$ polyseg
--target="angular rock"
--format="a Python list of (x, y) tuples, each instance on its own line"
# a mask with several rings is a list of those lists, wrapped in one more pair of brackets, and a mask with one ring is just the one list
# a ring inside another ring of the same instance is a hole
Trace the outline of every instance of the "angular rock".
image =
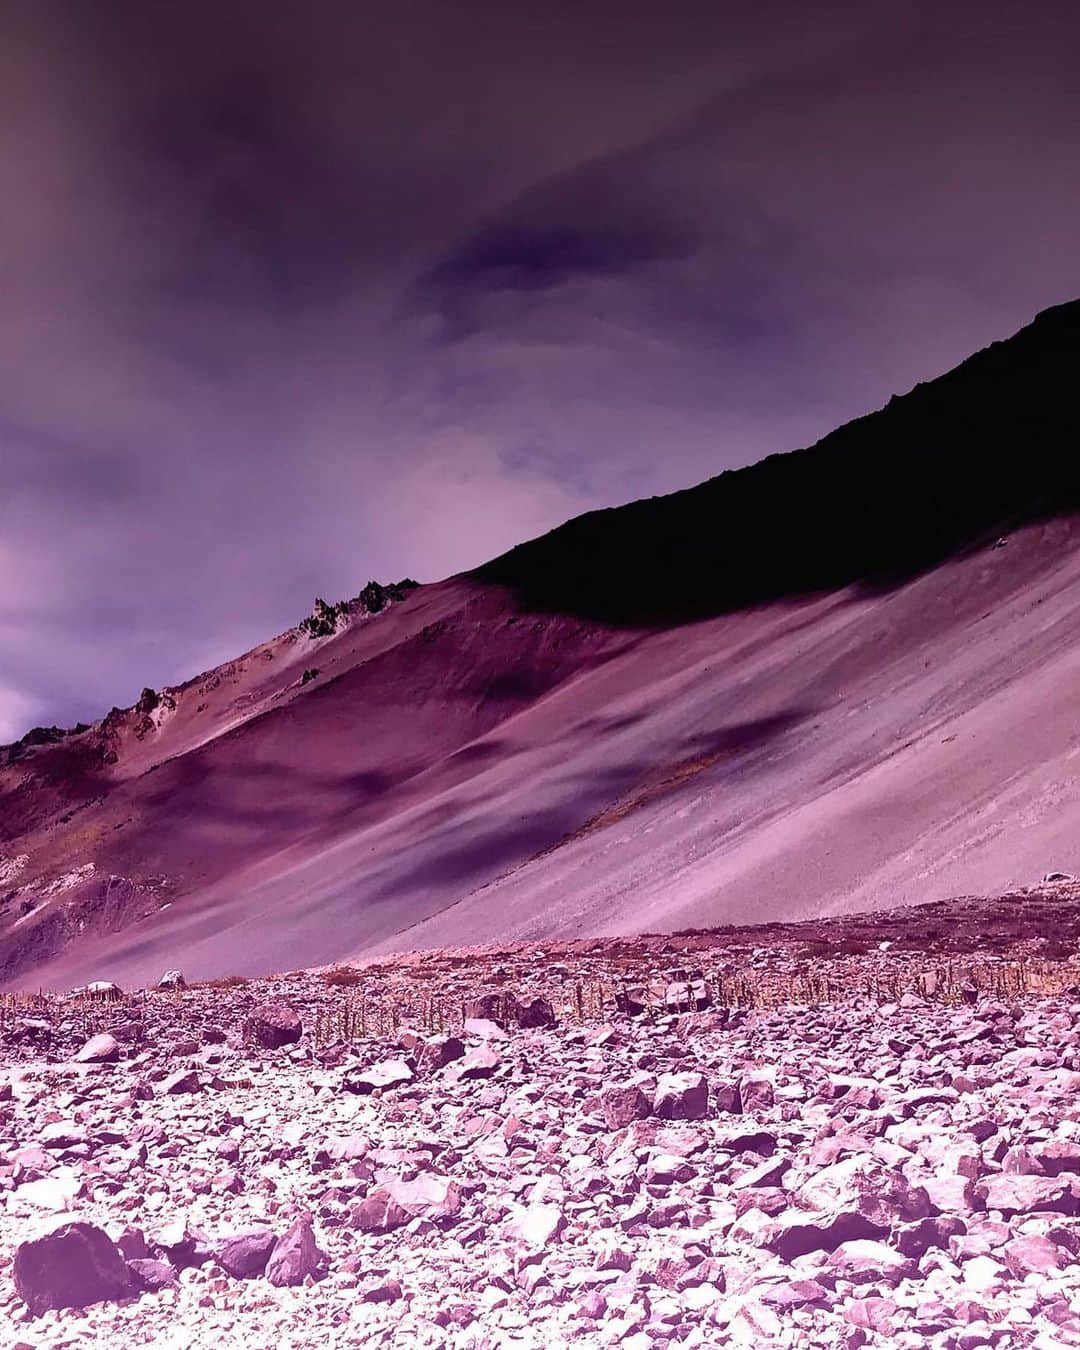
[(438, 1035), (417, 1043), (413, 1049), (413, 1063), (417, 1074), (428, 1074), (436, 1072), (464, 1056), (466, 1052), (465, 1045), (460, 1038), (450, 1035)]
[(269, 1283), (277, 1287), (287, 1287), (303, 1284), (307, 1278), (317, 1278), (326, 1268), (327, 1258), (318, 1246), (310, 1219), (303, 1216), (295, 1220), (275, 1243), (266, 1264), (266, 1277)]
[(1073, 1215), (1080, 1209), (1074, 1185), (1067, 1175), (1055, 1177), (1020, 1174), (1002, 1173), (985, 1177), (976, 1184), (976, 1194), (986, 1209), (999, 1211), (1006, 1215), (1044, 1210)]
[(466, 1018), (463, 1023), (463, 1034), (486, 1041), (505, 1041), (509, 1039), (509, 1035), (501, 1023), (492, 1019), (482, 1018)]
[(553, 1204), (535, 1203), (521, 1210), (515, 1218), (504, 1227), (503, 1233), (508, 1240), (522, 1244), (531, 1250), (538, 1251), (545, 1249), (564, 1226), (565, 1221), (560, 1206)]
[(77, 1147), (86, 1143), (89, 1137), (86, 1127), (74, 1121), (58, 1121), (45, 1126), (41, 1132), (40, 1143), (44, 1149), (61, 1151)]
[(491, 1077), (502, 1062), (498, 1053), (486, 1045), (475, 1047), (451, 1067), (458, 1077), (464, 1079), (478, 1079)]
[(216, 1248), (214, 1257), (227, 1273), (235, 1278), (249, 1279), (262, 1274), (277, 1240), (275, 1234), (269, 1229), (255, 1229), (226, 1237)]
[(523, 1029), (552, 1028), (557, 1025), (557, 1019), (551, 1003), (545, 998), (537, 996), (527, 1001), (513, 1000), (513, 1017), (516, 1024)]
[(160, 1083), (160, 1090), (162, 1095), (190, 1095), (199, 1093), (203, 1089), (197, 1071), (190, 1069), (180, 1069), (171, 1074)]
[(828, 1269), (836, 1276), (853, 1284), (884, 1283), (895, 1284), (906, 1278), (912, 1278), (916, 1272), (916, 1264), (885, 1243), (879, 1241), (862, 1239), (844, 1242), (831, 1253), (828, 1260)]
[(764, 1246), (789, 1263), (799, 1257), (817, 1251), (832, 1252), (844, 1243), (866, 1240), (879, 1240), (888, 1230), (874, 1224), (864, 1215), (856, 1211), (813, 1214), (792, 1210), (770, 1223), (770, 1228), (765, 1231)]
[(611, 1131), (622, 1129), (630, 1125), (633, 1121), (646, 1118), (651, 1114), (652, 1104), (640, 1087), (635, 1084), (613, 1085), (604, 1089), (600, 1096), (600, 1104), (606, 1127)]
[(1023, 1235), (1013, 1239), (1004, 1246), (1003, 1253), (1006, 1265), (1016, 1279), (1023, 1280), (1030, 1272), (1045, 1276), (1070, 1264), (1070, 1254), (1048, 1238), (1036, 1235)]
[(82, 1308), (94, 1303), (129, 1297), (133, 1290), (133, 1281), (120, 1251), (104, 1231), (88, 1222), (64, 1222), (39, 1238), (19, 1243), (14, 1256), (14, 1279), (16, 1290), (35, 1317), (50, 1309)]
[(393, 1181), (377, 1187), (368, 1193), (352, 1212), (352, 1225), (364, 1232), (388, 1231), (405, 1225), (415, 1218), (422, 1218), (437, 1222), (456, 1216), (460, 1209), (461, 1199), (457, 1185), (452, 1181), (426, 1173), (412, 1181)]
[(346, 1076), (343, 1086), (346, 1090), (361, 1096), (403, 1085), (412, 1081), (414, 1077), (413, 1071), (404, 1060), (388, 1060), (379, 1063), (364, 1071)]
[(177, 1273), (169, 1261), (142, 1257), (128, 1260), (127, 1265), (134, 1285), (139, 1289), (150, 1292), (157, 1292), (162, 1289), (177, 1285)]
[(743, 1111), (749, 1114), (766, 1111), (773, 1106), (775, 1099), (775, 1077), (770, 1073), (762, 1071), (745, 1074), (739, 1084), (739, 1093)]
[(187, 988), (186, 981), (182, 971), (175, 969), (164, 972), (158, 982), (158, 989), (163, 990), (174, 990)]
[(795, 1192), (796, 1202), (810, 1209), (826, 1211), (844, 1210), (861, 1214), (880, 1230), (887, 1231), (894, 1223), (911, 1222), (927, 1217), (931, 1211), (929, 1198), (923, 1188), (911, 1185), (899, 1171), (886, 1167), (869, 1155), (859, 1155), (841, 1160), (815, 1174)]
[(706, 1118), (708, 1114), (708, 1084), (703, 1074), (690, 1072), (664, 1075), (659, 1079), (653, 1101), (653, 1113), (662, 1119), (683, 1120), (697, 1120)]
[(300, 1016), (290, 1004), (281, 1000), (261, 1005), (246, 1018), (244, 1025), (244, 1038), (248, 1043), (257, 1045), (265, 1049), (277, 1049), (297, 1043), (301, 1038), (304, 1029)]

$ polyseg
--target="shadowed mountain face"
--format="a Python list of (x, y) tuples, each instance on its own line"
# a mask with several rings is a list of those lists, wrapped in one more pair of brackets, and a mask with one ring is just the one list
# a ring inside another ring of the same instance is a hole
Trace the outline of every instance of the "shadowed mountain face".
[(810, 448), (722, 476), (686, 492), (580, 518), (464, 577), (397, 593), (377, 613), (359, 604), (283, 634), (233, 662), (71, 733), (40, 731), (0, 754), (0, 983), (58, 986), (94, 977), (146, 981), (177, 965), (191, 978), (292, 968), (377, 950), (805, 917), (1017, 886), (1056, 868), (1080, 872), (1075, 693), (1080, 676), (1079, 303), (1049, 310), (1027, 329)]
[(620, 624), (655, 625), (698, 619), (792, 596), (852, 585), (896, 585), (996, 532), (1076, 509), (1080, 501), (1080, 400), (1076, 393), (1080, 362), (1080, 301), (1048, 310), (1013, 338), (976, 354), (952, 372), (891, 401), (885, 409), (846, 425), (807, 450), (776, 456), (673, 495), (583, 516), (480, 567), (478, 577), (512, 588), (526, 606)]

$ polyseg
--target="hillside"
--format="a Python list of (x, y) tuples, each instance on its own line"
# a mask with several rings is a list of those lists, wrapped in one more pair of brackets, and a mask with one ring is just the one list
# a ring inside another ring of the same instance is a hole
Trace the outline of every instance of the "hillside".
[(513, 938), (605, 934), (830, 914), (1019, 886), (1052, 869), (1080, 870), (1075, 693), (1080, 684), (1079, 405), (1074, 394), (1080, 343), (1080, 302), (1047, 312), (1022, 332), (817, 444), (670, 496), (583, 517), (470, 574), (413, 590), (375, 614), (359, 608), (323, 637), (295, 629), (176, 689), (162, 690), (78, 733), (0, 751), (0, 971), (7, 986), (61, 985), (99, 976), (146, 982), (173, 965), (193, 976), (264, 973), (369, 952)]

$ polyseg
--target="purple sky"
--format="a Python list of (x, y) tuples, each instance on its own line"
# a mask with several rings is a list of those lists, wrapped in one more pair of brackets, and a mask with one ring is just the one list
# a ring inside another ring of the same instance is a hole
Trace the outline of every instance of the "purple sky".
[(217, 3), (84, 4), (0, 7), (0, 261), (0, 743), (39, 722), (72, 723), (223, 660), (304, 616), (316, 592), (336, 600), (373, 577), (433, 579), (475, 563), (582, 510), (677, 488), (772, 451), (801, 445), (1025, 323), (1039, 308), (1078, 296), (1080, 20), (1073, 4), (587, 3)]

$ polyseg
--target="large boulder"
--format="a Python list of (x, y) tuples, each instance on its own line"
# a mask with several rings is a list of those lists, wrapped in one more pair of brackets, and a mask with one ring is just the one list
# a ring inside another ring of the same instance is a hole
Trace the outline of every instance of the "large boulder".
[(266, 1049), (277, 1049), (299, 1042), (303, 1032), (302, 1021), (294, 1008), (283, 1000), (262, 1005), (250, 1014), (244, 1024), (245, 1040)]
[(14, 1279), (16, 1290), (35, 1317), (51, 1309), (78, 1308), (106, 1300), (118, 1300), (132, 1295), (134, 1283), (119, 1249), (103, 1230), (89, 1223), (66, 1220), (38, 1238), (22, 1242), (16, 1249), (14, 1260)]
[(177, 990), (186, 988), (186, 980), (181, 970), (173, 969), (163, 973), (158, 983), (158, 989), (163, 990)]
[(123, 996), (123, 991), (119, 986), (110, 981), (94, 981), (85, 986), (82, 992), (84, 996), (88, 997), (96, 1001), (107, 1002), (119, 1001)]

